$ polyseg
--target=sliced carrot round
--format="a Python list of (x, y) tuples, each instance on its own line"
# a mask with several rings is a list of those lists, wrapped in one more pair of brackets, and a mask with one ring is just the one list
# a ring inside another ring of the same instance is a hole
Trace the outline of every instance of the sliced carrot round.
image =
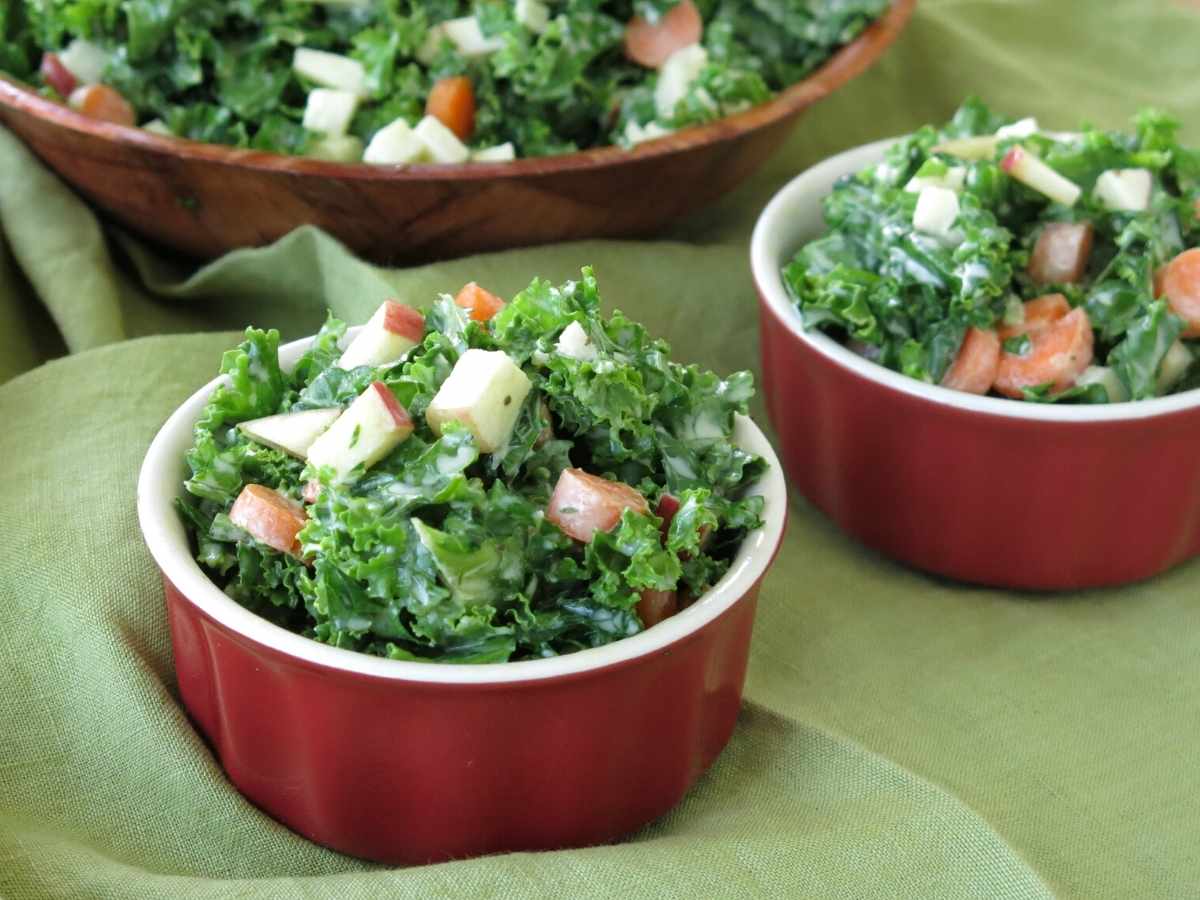
[(955, 360), (942, 379), (942, 386), (955, 390), (981, 395), (986, 394), (991, 388), (996, 378), (1001, 350), (1001, 342), (995, 330), (974, 328), (968, 329)]
[(703, 34), (703, 21), (699, 11), (691, 0), (683, 0), (653, 23), (640, 16), (634, 16), (626, 26), (624, 41), (625, 54), (631, 61), (648, 68), (659, 68), (676, 51), (699, 42)]
[(94, 84), (78, 88), (70, 94), (69, 103), (71, 107), (88, 117), (121, 125), (132, 126), (136, 124), (136, 113), (127, 100), (116, 90), (106, 85)]
[(487, 322), (497, 314), (506, 305), (502, 299), (482, 288), (476, 282), (468, 282), (455, 297), (455, 302), (459, 307), (469, 310), (471, 319), (478, 322)]
[(1035, 282), (1046, 284), (1066, 284), (1080, 281), (1086, 269), (1094, 241), (1094, 229), (1090, 223), (1053, 222), (1046, 225), (1038, 238), (1031, 256), (1028, 271)]
[(1063, 318), (1072, 310), (1065, 296), (1059, 292), (1038, 297), (1023, 304), (1023, 318), (1021, 322), (1013, 325), (1000, 324), (997, 329), (999, 338), (1003, 341), (1015, 336), (1034, 333), (1043, 329)]
[(1059, 393), (1071, 387), (1093, 360), (1094, 334), (1089, 320), (1084, 309), (1076, 308), (1054, 322), (1036, 330), (1026, 332), (1030, 340), (1030, 350), (1022, 354), (1002, 351), (994, 388), (1003, 395), (1018, 399), (1023, 397), (1023, 389), (1049, 385), (1052, 393)]
[(437, 118), (461, 140), (465, 142), (469, 140), (474, 131), (476, 110), (475, 97), (472, 82), (466, 76), (455, 76), (440, 79), (434, 84), (426, 103), (426, 114)]
[(1185, 321), (1184, 338), (1200, 337), (1200, 248), (1192, 248), (1177, 255), (1167, 266), (1161, 280), (1161, 293), (1166, 299), (1173, 312)]

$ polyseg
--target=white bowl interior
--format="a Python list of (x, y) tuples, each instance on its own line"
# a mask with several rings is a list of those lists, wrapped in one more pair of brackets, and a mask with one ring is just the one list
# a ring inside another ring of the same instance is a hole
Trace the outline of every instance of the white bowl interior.
[[(146, 543), (158, 566), (185, 597), (218, 622), (243, 635), (293, 657), (329, 667), (390, 679), (439, 683), (479, 684), (536, 680), (589, 671), (652, 653), (698, 630), (735, 604), (765, 572), (782, 537), (788, 497), (780, 463), (762, 431), (749, 419), (739, 415), (734, 436), (741, 447), (764, 458), (770, 468), (751, 492), (764, 498), (764, 525), (747, 536), (726, 575), (691, 606), (652, 628), (611, 644), (547, 659), (474, 665), (455, 665), (391, 660), (329, 646), (293, 633), (257, 616), (227, 596), (207, 577), (193, 558), (184, 524), (172, 504), (182, 492), (186, 474), (185, 453), (192, 443), (192, 430), (210, 394), (221, 381), (218, 377), (198, 390), (173, 413), (151, 443), (140, 472), (137, 491), (138, 516)], [(307, 338), (280, 347), (281, 365), (292, 367), (313, 340)]]
[(819, 236), (824, 230), (821, 206), (838, 178), (881, 160), (887, 148), (899, 138), (889, 138), (845, 151), (826, 160), (800, 174), (775, 195), (756, 222), (751, 244), (752, 275), (765, 301), (794, 336), (835, 363), (863, 377), (902, 392), (936, 403), (991, 415), (1055, 422), (1096, 422), (1141, 419), (1200, 408), (1200, 389), (1145, 401), (1089, 405), (1063, 405), (1034, 403), (968, 394), (925, 383), (886, 368), (857, 355), (820, 331), (805, 329), (782, 280), (781, 269), (804, 243)]

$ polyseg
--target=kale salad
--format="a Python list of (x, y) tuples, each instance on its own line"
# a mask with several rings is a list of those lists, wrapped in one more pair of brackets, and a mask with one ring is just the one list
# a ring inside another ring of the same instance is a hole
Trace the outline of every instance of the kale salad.
[(557, 154), (614, 143), (627, 146), (747, 108), (807, 76), (887, 9), (889, 0), (376, 0), (15, 0), (0, 6), (0, 69), (41, 84), (45, 92), (94, 117), (189, 139), (334, 160), (389, 164), (488, 161)]
[(972, 99), (943, 128), (925, 127), (889, 148), (882, 162), (839, 180), (823, 205), (827, 234), (803, 247), (782, 271), (805, 327), (827, 331), (860, 355), (911, 377), (963, 391), (1029, 401), (1097, 403), (1147, 399), (1200, 387), (1200, 152), (1179, 144), (1178, 123), (1160, 111), (1143, 110), (1129, 133), (1089, 128), (1070, 133), (1049, 132), (1030, 119), (1013, 122)]
[(396, 659), (478, 663), (545, 657), (612, 642), (649, 628), (693, 601), (724, 575), (746, 534), (761, 524), (762, 497), (748, 493), (767, 465), (733, 443), (735, 413), (744, 413), (754, 385), (747, 371), (726, 377), (669, 360), (670, 347), (619, 312), (603, 318), (594, 273), (585, 268), (580, 279), (557, 287), (538, 279), (507, 303), (472, 282), (455, 297), (443, 294), (425, 312), (388, 300), (348, 343), (346, 325), (331, 316), (291, 372), (278, 365), (278, 332), (248, 328), (244, 341), (221, 360), (225, 382), (215, 390), (195, 426), (185, 493), (179, 504), (201, 566), (232, 599), (281, 626), (327, 644)]

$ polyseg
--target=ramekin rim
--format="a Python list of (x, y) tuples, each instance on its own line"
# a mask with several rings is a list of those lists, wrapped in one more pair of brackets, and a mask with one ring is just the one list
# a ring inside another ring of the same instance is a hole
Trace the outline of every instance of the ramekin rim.
[[(747, 535), (726, 576), (685, 610), (649, 629), (606, 645), (544, 659), (471, 665), (393, 660), (326, 645), (282, 628), (253, 613), (222, 592), (196, 563), (183, 525), (173, 503), (182, 490), (185, 450), (192, 445), (192, 428), (208, 396), (223, 379), (219, 376), (198, 389), (174, 410), (152, 440), (140, 469), (137, 488), (137, 512), (144, 540), (158, 568), (185, 599), (209, 617), (243, 637), (306, 664), (394, 681), (454, 685), (490, 685), (567, 678), (627, 663), (661, 652), (689, 638), (745, 598), (770, 567), (782, 542), (787, 513), (787, 493), (781, 465), (764, 432), (749, 417), (737, 415), (736, 442), (765, 459), (769, 468), (750, 493), (764, 496), (764, 525)], [(280, 346), (280, 356), (285, 365), (292, 363), (312, 341), (312, 336)]]
[[(1090, 424), (1147, 419), (1200, 410), (1200, 388), (1144, 401), (1103, 404), (1045, 404), (974, 395), (922, 382), (863, 358), (821, 331), (805, 329), (784, 285), (780, 271), (784, 261), (770, 252), (770, 243), (777, 233), (788, 233), (789, 218), (799, 206), (822, 201), (825, 194), (818, 195), (813, 187), (826, 179), (852, 173), (881, 158), (887, 148), (905, 136), (894, 136), (854, 147), (827, 158), (800, 173), (775, 193), (757, 219), (751, 238), (750, 263), (757, 292), (775, 318), (791, 335), (830, 361), (864, 379), (936, 405), (996, 417), (1070, 424)], [(796, 248), (803, 238), (797, 235), (797, 240), (786, 242)]]

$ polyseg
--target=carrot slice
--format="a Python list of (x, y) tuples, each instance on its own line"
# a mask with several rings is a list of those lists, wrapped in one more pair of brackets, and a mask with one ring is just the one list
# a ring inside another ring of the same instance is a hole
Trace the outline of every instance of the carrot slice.
[(678, 612), (679, 606), (676, 592), (648, 589), (642, 591), (636, 609), (644, 627), (649, 628), (668, 618)]
[(629, 485), (590, 474), (580, 469), (565, 469), (559, 477), (547, 508), (546, 518), (573, 539), (588, 543), (597, 531), (609, 531), (617, 525), (625, 508), (644, 514), (649, 512), (649, 506), (642, 494)]
[(1003, 341), (1015, 336), (1034, 333), (1043, 329), (1063, 318), (1072, 310), (1065, 296), (1059, 292), (1042, 296), (1023, 303), (1024, 314), (1022, 322), (1012, 325), (1000, 324), (997, 329), (999, 338)]
[(470, 319), (479, 322), (487, 322), (506, 306), (503, 300), (487, 291), (474, 282), (470, 282), (461, 289), (455, 298), (455, 302), (458, 306), (470, 311)]
[(1034, 281), (1043, 284), (1066, 284), (1081, 281), (1093, 246), (1094, 230), (1090, 223), (1053, 222), (1045, 226), (1036, 243), (1027, 269)]
[(466, 76), (455, 76), (440, 79), (434, 84), (426, 104), (426, 114), (436, 117), (462, 141), (467, 142), (473, 133), (475, 124), (476, 104), (472, 82)]
[(303, 506), (267, 487), (256, 484), (246, 484), (229, 512), (229, 518), (232, 523), (248, 532), (254, 539), (280, 552), (299, 556), (300, 548), (297, 535), (307, 522), (307, 517)]
[(122, 95), (113, 88), (100, 84), (93, 84), (78, 88), (70, 94), (69, 103), (71, 107), (88, 117), (121, 125), (132, 126), (136, 125), (136, 115), (134, 109)]
[(994, 388), (1001, 394), (1018, 399), (1023, 396), (1022, 389), (1049, 384), (1052, 393), (1060, 393), (1069, 388), (1091, 363), (1093, 358), (1094, 334), (1089, 320), (1083, 308), (1076, 308), (1057, 320), (1039, 329), (1027, 332), (1031, 343), (1028, 352), (1021, 354), (1004, 351), (1001, 355)]
[(980, 395), (986, 394), (991, 388), (996, 378), (1000, 358), (1001, 342), (995, 330), (974, 328), (968, 329), (955, 360), (942, 379), (942, 386), (955, 390)]
[(1167, 266), (1161, 280), (1161, 295), (1165, 296), (1169, 305), (1174, 313), (1185, 321), (1185, 329), (1182, 336), (1186, 338), (1200, 337), (1200, 248), (1192, 248), (1177, 255)]
[(700, 12), (691, 0), (683, 0), (653, 23), (640, 16), (634, 16), (626, 26), (624, 40), (625, 55), (632, 61), (647, 68), (659, 68), (675, 51), (699, 42), (703, 34), (703, 22)]

